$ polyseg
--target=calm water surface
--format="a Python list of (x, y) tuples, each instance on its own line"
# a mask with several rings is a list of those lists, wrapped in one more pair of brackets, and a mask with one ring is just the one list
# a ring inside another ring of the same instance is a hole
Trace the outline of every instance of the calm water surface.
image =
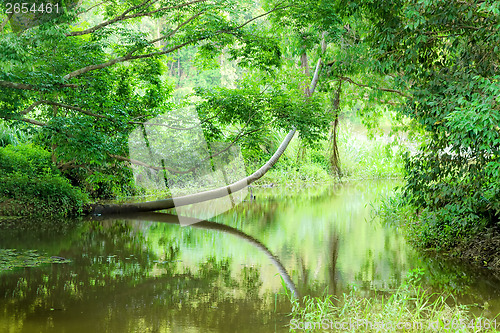
[(0, 249), (35, 250), (39, 253), (70, 259), (68, 264), (47, 264), (35, 267), (0, 271), (0, 332), (275, 332), (288, 332), (290, 304), (287, 294), (309, 295), (340, 294), (354, 289), (364, 296), (390, 292), (399, 286), (410, 269), (424, 269), (423, 282), (439, 290), (451, 290), (463, 294), (462, 301), (488, 305), (493, 316), (500, 311), (499, 280), (487, 272), (466, 270), (458, 264), (419, 255), (413, 251), (394, 227), (384, 227), (370, 218), (371, 204), (378, 196), (390, 194), (398, 182), (369, 182), (299, 188), (257, 188), (252, 191), (257, 200), (239, 205), (233, 210), (208, 221), (181, 228), (173, 216), (159, 213), (74, 222), (25, 230), (0, 230)]

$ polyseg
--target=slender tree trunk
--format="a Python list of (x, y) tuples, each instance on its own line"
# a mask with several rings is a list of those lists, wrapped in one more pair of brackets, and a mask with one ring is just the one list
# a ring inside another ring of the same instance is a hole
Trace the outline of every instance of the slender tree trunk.
[[(309, 72), (308, 59), (306, 51), (304, 50), (300, 57), (301, 65), (303, 72), (306, 76), (309, 76)], [(305, 95), (308, 96), (310, 96), (311, 95), (307, 83), (304, 82), (304, 87), (303, 87)]]
[[(310, 96), (314, 93), (317, 83), (318, 83), (322, 65), (322, 59), (320, 58), (319, 57), (316, 67), (311, 83), (308, 94)], [(322, 54), (324, 54), (326, 50), (326, 45), (327, 47), (325, 36), (326, 38), (326, 32), (323, 32), (322, 35), (321, 46)]]
[(341, 91), (342, 85), (342, 80), (339, 80), (338, 87), (335, 92), (332, 101), (332, 111), (334, 116), (334, 120), (332, 123), (332, 127), (330, 135), (330, 165), (333, 172), (340, 178), (343, 176), (340, 165), (340, 158), (338, 148), (338, 137), (339, 119), (340, 107), (339, 109)]

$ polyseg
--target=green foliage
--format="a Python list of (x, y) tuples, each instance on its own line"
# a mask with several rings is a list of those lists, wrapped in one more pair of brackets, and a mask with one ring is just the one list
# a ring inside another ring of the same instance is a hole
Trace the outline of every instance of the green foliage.
[(274, 6), (290, 6), (290, 9), (286, 11), (277, 11), (273, 13), (272, 20), (277, 28), (286, 30), (287, 37), (284, 38), (291, 42), (288, 46), (291, 48), (292, 54), (302, 54), (305, 50), (309, 50), (320, 44), (322, 32), (328, 32), (327, 38), (330, 40), (335, 38), (341, 30), (341, 18), (339, 14), (339, 9), (337, 1), (313, 1), (309, 0), (287, 1), (280, 1), (268, 0), (266, 8), (274, 8)]
[(72, 186), (60, 173), (51, 162), (51, 154), (39, 147), (28, 144), (0, 148), (0, 215), (42, 216), (67, 216), (81, 213), (88, 200), (87, 196), (79, 189)]
[[(272, 129), (289, 129), (295, 125), (305, 142), (312, 144), (321, 138), (329, 121), (318, 99), (312, 98), (306, 102), (299, 88), (304, 77), (291, 72), (279, 72), (283, 57), (279, 36), (266, 24), (259, 4), (249, 1), (223, 0), (179, 3), (174, 1), (147, 2), (90, 0), (76, 5), (69, 3), (63, 15), (52, 17), (23, 28), (15, 27), (12, 20), (7, 20), (0, 34), (0, 116), (11, 124), (21, 122), (38, 126), (32, 141), (51, 152), (55, 164), (72, 183), (83, 188), (94, 196), (110, 197), (119, 193), (125, 194), (133, 191), (130, 174), (123, 162), (129, 156), (128, 137), (137, 126), (161, 114), (172, 114), (174, 87), (168, 76), (176, 75), (178, 87), (185, 78), (188, 84), (184, 92), (176, 92), (176, 99), (195, 86), (199, 87), (197, 94), (203, 98), (199, 111), (207, 138), (228, 142), (239, 141), (248, 152), (262, 152), (259, 145), (270, 143), (263, 133)], [(314, 11), (304, 17), (296, 5), (279, 4), (268, 8), (273, 13), (293, 11), (294, 19), (300, 26), (317, 13), (322, 15), (316, 25), (325, 28), (331, 26), (332, 8), (328, 3), (309, 2), (307, 7)], [(232, 87), (232, 80), (224, 73), (216, 73), (215, 68), (230, 60), (240, 65), (230, 75), (247, 71), (263, 77), (239, 82), (237, 87), (212, 89), (215, 86)], [(194, 67), (191, 60), (196, 52), (196, 63)], [(280, 79), (273, 84), (273, 76)], [(19, 15), (25, 21), (28, 16)]]
[(4, 121), (0, 121), (0, 147), (4, 147), (10, 144), (12, 145), (16, 145), (22, 142), (26, 142), (28, 138), (28, 135), (18, 127), (12, 127), (8, 126)]
[[(414, 271), (409, 274), (407, 282), (388, 296), (379, 296), (371, 299), (358, 296), (354, 290), (349, 293), (345, 293), (339, 298), (330, 295), (323, 297), (305, 297), (301, 300), (291, 300), (293, 305), (291, 315), (291, 331), (300, 330), (306, 332), (321, 332), (325, 330), (339, 330), (341, 324), (351, 332), (383, 331), (388, 332), (419, 332), (448, 331), (447, 326), (460, 327), (460, 332), (475, 332), (483, 321), (487, 320), (483, 314), (478, 315), (469, 310), (473, 307), (456, 304), (457, 300), (450, 294), (441, 294), (433, 293), (419, 286), (415, 286), (414, 282), (418, 283), (422, 275), (420, 271)], [(484, 331), (495, 332), (495, 328), (491, 325)], [(398, 327), (400, 323), (405, 326)]]
[(377, 208), (375, 215), (379, 216), (384, 223), (393, 226), (403, 226), (409, 241), (418, 248), (425, 249), (433, 249), (439, 251), (450, 251), (460, 246), (467, 245), (473, 238), (477, 234), (482, 231), (487, 223), (487, 220), (469, 212), (459, 211), (462, 207), (455, 205), (449, 204), (438, 210), (433, 210), (429, 208), (423, 208), (410, 204), (404, 194), (404, 189), (399, 189), (401, 190), (392, 196), (384, 197)]
[[(289, 129), (294, 125), (305, 143), (312, 145), (325, 136), (325, 132), (329, 125), (331, 118), (322, 108), (321, 100), (313, 97), (305, 100), (302, 92), (298, 88), (302, 76), (297, 73), (291, 73), (283, 70), (272, 75), (264, 72), (260, 73), (249, 74), (238, 81), (237, 89), (220, 88), (208, 89), (197, 89), (195, 94), (205, 100), (196, 107), (209, 140), (225, 140), (230, 141), (235, 139), (235, 135), (228, 135), (223, 131), (230, 126), (240, 130), (236, 136), (242, 136), (241, 132), (246, 133), (284, 129)], [(242, 145), (251, 148), (263, 143), (263, 136), (253, 135), (251, 140), (246, 140)]]
[(373, 23), (373, 31), (367, 38), (372, 47), (372, 54), (380, 60), (378, 70), (383, 73), (396, 73), (396, 84), (411, 96), (399, 113), (415, 120), (427, 131), (428, 137), (418, 153), (406, 158), (406, 176), (407, 184), (403, 192), (403, 197), (409, 205), (418, 207), (419, 223), (415, 230), (415, 237), (422, 237), (423, 245), (448, 248), (457, 244), (458, 240), (478, 229), (497, 224), (500, 219), (500, 122), (500, 105), (497, 98), (500, 91), (498, 69), (500, 62), (497, 46), (500, 41), (499, 26), (500, 18), (496, 1), (472, 2), (447, 2), (438, 0), (412, 1), (382, 1), (356, 1), (357, 6)]

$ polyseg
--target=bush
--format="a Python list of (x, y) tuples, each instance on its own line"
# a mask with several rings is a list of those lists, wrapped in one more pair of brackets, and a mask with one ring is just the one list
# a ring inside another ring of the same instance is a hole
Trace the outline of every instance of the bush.
[(72, 186), (60, 173), (51, 162), (50, 153), (37, 146), (26, 144), (16, 146), (8, 146), (0, 149), (0, 215), (42, 216), (54, 216), (58, 217), (81, 214), (84, 206), (88, 201), (88, 197), (79, 189)]
[(10, 144), (15, 145), (16, 145), (27, 140), (27, 135), (22, 131), (19, 128), (7, 126), (5, 122), (0, 119), (0, 147), (5, 147)]
[(76, 168), (68, 170), (62, 174), (67, 178), (70, 179), (73, 186), (81, 188), (93, 199), (114, 199), (118, 197), (122, 197), (142, 194), (141, 189), (136, 186), (132, 170), (128, 167), (122, 164), (117, 163), (115, 164), (94, 165), (92, 169), (82, 168)]

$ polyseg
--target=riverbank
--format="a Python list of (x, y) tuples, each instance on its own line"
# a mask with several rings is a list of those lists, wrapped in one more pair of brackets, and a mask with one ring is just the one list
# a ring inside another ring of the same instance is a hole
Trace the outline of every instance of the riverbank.
[(409, 278), (400, 288), (389, 294), (376, 294), (371, 298), (359, 297), (354, 291), (337, 298), (331, 296), (311, 298), (306, 296), (302, 301), (292, 300), (293, 306), (290, 323), (290, 332), (300, 332), (346, 331), (353, 332), (456, 332), (496, 332), (500, 324), (497, 318), (489, 318), (482, 314), (476, 315), (470, 311), (474, 306), (459, 305), (451, 294), (444, 294), (433, 293), (421, 287), (410, 271)]
[(374, 214), (379, 217), (384, 224), (403, 229), (406, 238), (415, 248), (432, 255), (461, 260), (473, 266), (491, 270), (498, 276), (500, 275), (500, 228), (496, 226), (489, 226), (485, 223), (479, 223), (475, 225), (460, 223), (457, 219), (451, 223), (437, 219), (432, 213), (419, 209), (408, 204), (401, 198), (401, 194), (398, 192), (391, 196), (382, 198)]
[(496, 228), (488, 228), (476, 234), (472, 237), (460, 243), (452, 250), (448, 252), (450, 257), (464, 260), (478, 267), (484, 267), (494, 271), (497, 276), (500, 276), (500, 230), (497, 226)]

